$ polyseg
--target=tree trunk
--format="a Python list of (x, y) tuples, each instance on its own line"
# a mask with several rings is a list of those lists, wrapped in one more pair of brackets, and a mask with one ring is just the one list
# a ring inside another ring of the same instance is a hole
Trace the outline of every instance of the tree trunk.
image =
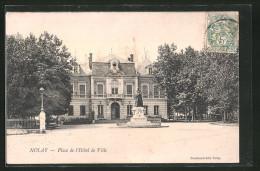
[(187, 122), (187, 116), (186, 105), (185, 108), (185, 122)]
[(188, 106), (189, 111), (188, 109), (189, 116), (189, 119), (188, 119), (190, 122), (190, 106)]
[(224, 118), (224, 124), (226, 121), (226, 111), (224, 109), (224, 115), (223, 120)]
[(192, 114), (193, 116), (192, 117), (192, 121), (194, 121), (195, 117), (194, 119), (196, 112), (196, 106), (194, 106), (194, 109)]

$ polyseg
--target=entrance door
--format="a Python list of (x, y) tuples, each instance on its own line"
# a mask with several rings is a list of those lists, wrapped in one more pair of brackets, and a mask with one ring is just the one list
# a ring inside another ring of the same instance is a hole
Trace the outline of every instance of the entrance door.
[(120, 107), (118, 103), (115, 102), (111, 104), (111, 119), (120, 119)]

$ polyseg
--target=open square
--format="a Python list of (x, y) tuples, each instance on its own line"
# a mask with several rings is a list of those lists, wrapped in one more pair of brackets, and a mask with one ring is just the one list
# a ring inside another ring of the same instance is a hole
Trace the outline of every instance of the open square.
[[(207, 123), (195, 123), (173, 122), (171, 123), (162, 123), (162, 126), (170, 126), (161, 128), (120, 128), (113, 124), (100, 124), (70, 125), (64, 126), (59, 129), (47, 130), (47, 134), (7, 135), (6, 139), (7, 161), (8, 164), (26, 164), (30, 163), (45, 164), (49, 163), (56, 164), (71, 163), (69, 164), (90, 163), (184, 163), (239, 163), (239, 128), (237, 124)], [(71, 149), (75, 150), (72, 153)], [(38, 150), (32, 150), (38, 148)]]
[[(128, 11), (89, 11), (89, 8), (80, 12), (65, 11), (57, 12), (19, 12), (10, 10), (6, 12), (6, 34), (5, 47), (6, 57), (6, 164), (109, 164), (113, 163), (117, 164), (182, 163), (239, 163), (240, 158), (239, 147), (239, 121), (244, 120), (240, 118), (239, 95), (239, 65), (240, 60), (237, 48), (239, 44), (238, 11), (220, 11), (216, 15), (209, 11)], [(205, 43), (209, 43), (211, 49), (205, 47)]]

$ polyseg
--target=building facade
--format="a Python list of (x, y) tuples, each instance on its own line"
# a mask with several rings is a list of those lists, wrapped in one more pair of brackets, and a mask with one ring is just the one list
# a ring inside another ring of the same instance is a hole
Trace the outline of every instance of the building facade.
[(120, 58), (112, 54), (100, 60), (92, 61), (92, 55), (90, 52), (88, 71), (86, 73), (80, 65), (73, 66), (72, 82), (73, 94), (68, 114), (76, 116), (85, 115), (89, 117), (91, 112), (93, 110), (95, 119), (106, 119), (110, 120), (117, 119), (125, 119), (131, 117), (132, 113), (131, 109), (134, 107), (135, 103), (134, 97), (138, 88), (141, 90), (143, 98), (143, 103), (146, 110), (145, 114), (148, 116), (160, 116), (163, 118), (167, 119), (167, 98), (163, 90), (160, 90), (158, 85), (156, 83), (152, 74), (152, 62), (146, 57), (141, 64), (137, 68), (135, 62), (134, 57), (131, 53), (130, 58), (124, 59)]

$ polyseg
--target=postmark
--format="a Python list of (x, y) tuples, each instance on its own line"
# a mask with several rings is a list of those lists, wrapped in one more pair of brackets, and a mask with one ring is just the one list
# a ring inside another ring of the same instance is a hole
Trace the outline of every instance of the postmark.
[(239, 40), (239, 27), (238, 16), (238, 12), (228, 13), (220, 12), (214, 13), (216, 12), (209, 12), (211, 13), (206, 13), (206, 30), (205, 43), (205, 47), (206, 51), (211, 52), (235, 53), (238, 51), (239, 43), (238, 38)]

